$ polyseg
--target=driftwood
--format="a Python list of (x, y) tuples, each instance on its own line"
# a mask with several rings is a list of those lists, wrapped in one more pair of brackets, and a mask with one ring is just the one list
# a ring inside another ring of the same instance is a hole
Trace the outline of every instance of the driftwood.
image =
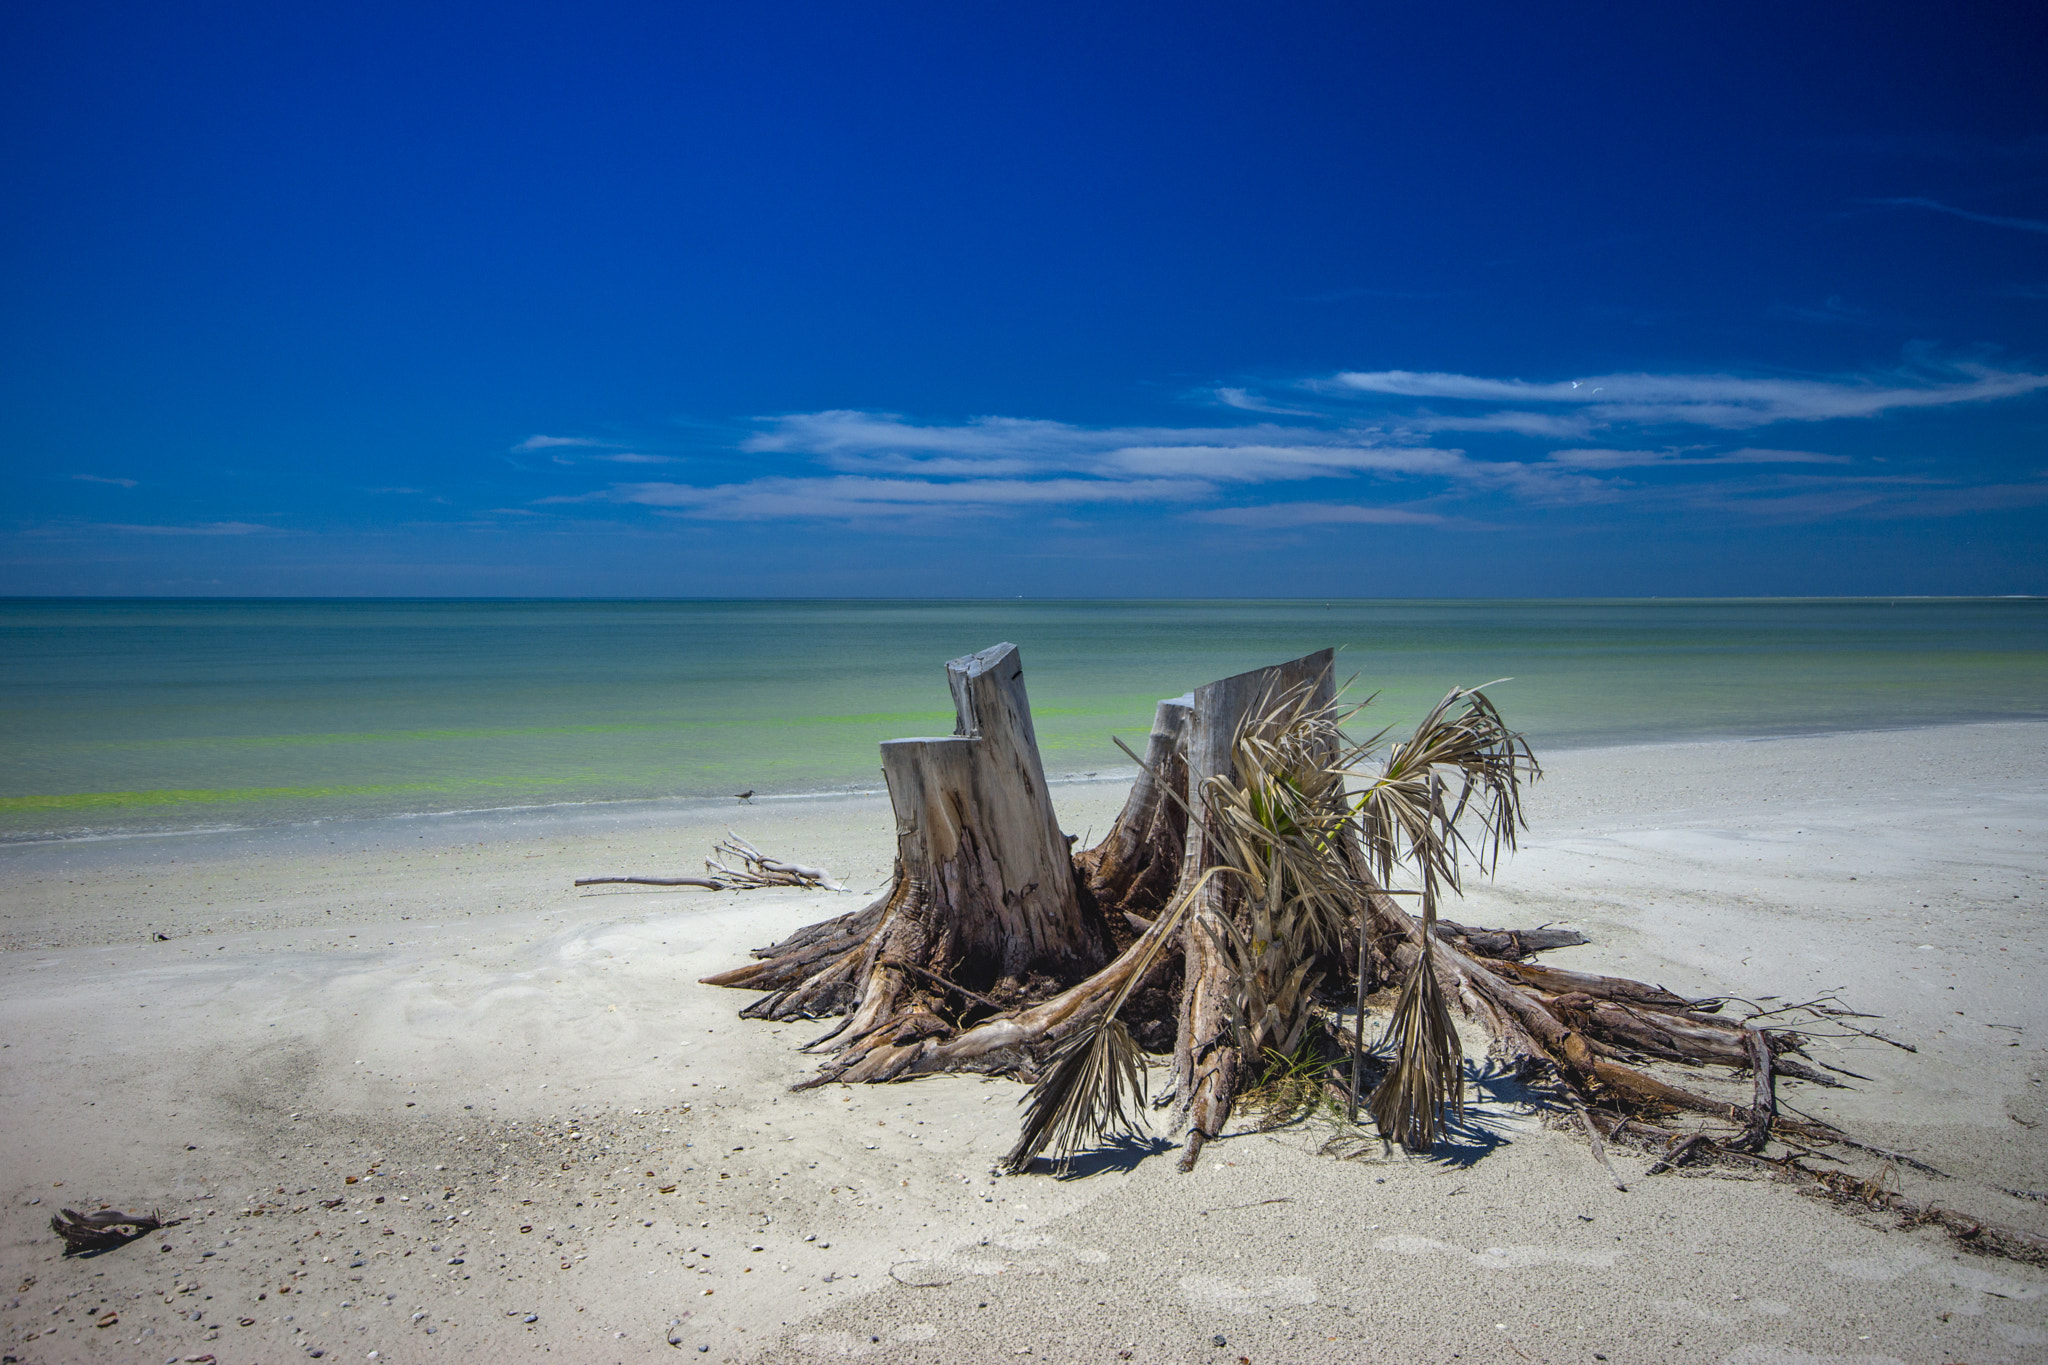
[(1579, 931), (1542, 926), (1528, 930), (1493, 929), (1468, 927), (1440, 919), (1435, 928), (1438, 937), (1481, 956), (1506, 961), (1518, 962), (1535, 953), (1562, 947), (1585, 945), (1592, 941)]
[(1749, 1120), (1743, 1133), (1727, 1145), (1735, 1150), (1750, 1153), (1762, 1151), (1769, 1140), (1776, 1113), (1773, 1054), (1769, 1042), (1761, 1029), (1746, 1029), (1744, 1041), (1753, 1071), (1754, 1091)]
[[(1703, 1149), (1711, 1149), (1712, 1142), (1704, 1133), (1695, 1133), (1674, 1139), (1667, 1151), (1645, 1172), (1646, 1176), (1654, 1176), (1668, 1169), (1674, 1169), (1686, 1164)], [(1732, 1151), (1739, 1150), (1731, 1145), (1728, 1150)]]
[(164, 1219), (157, 1210), (143, 1216), (109, 1208), (86, 1214), (65, 1208), (51, 1218), (50, 1226), (66, 1243), (66, 1256), (111, 1250), (160, 1229), (181, 1224), (183, 1219)]
[(715, 846), (714, 853), (737, 859), (742, 866), (735, 868), (714, 858), (706, 860), (707, 876), (652, 877), (648, 876), (618, 876), (577, 879), (574, 886), (621, 884), (673, 887), (684, 886), (713, 890), (756, 889), (781, 886), (843, 890), (824, 870), (770, 858), (729, 829), (727, 838)]
[(1187, 742), (1195, 701), (1193, 693), (1159, 702), (1139, 769), (1120, 815), (1099, 845), (1075, 854), (1074, 862), (1091, 896), (1105, 912), (1114, 910), (1147, 921), (1169, 900), (1178, 880), (1186, 842)]
[[(1016, 647), (1004, 644), (946, 665), (958, 719), (954, 736), (884, 743), (883, 766), (896, 819), (897, 861), (889, 888), (868, 906), (803, 929), (705, 982), (763, 992), (741, 1014), (766, 1019), (837, 1018), (808, 1048), (823, 1060), (800, 1086), (897, 1080), (944, 1071), (994, 1072), (1036, 1082), (1071, 1073), (1081, 1042), (1123, 1029), (1149, 1052), (1171, 1051), (1169, 1103), (1187, 1134), (1183, 1168), (1226, 1126), (1237, 1098), (1259, 1083), (1273, 1058), (1245, 1054), (1246, 969), (1235, 945), (1251, 939), (1241, 873), (1226, 862), (1206, 796), (1238, 780), (1234, 745), (1250, 726), (1269, 725), (1275, 696), (1318, 707), (1333, 697), (1330, 651), (1210, 684), (1158, 705), (1136, 778), (1117, 821), (1095, 847), (1071, 850), (1048, 801)], [(1733, 997), (1688, 998), (1653, 984), (1532, 963), (1531, 954), (1587, 941), (1572, 929), (1479, 929), (1440, 919), (1429, 941), (1428, 969), (1444, 1000), (1485, 1029), (1494, 1059), (1525, 1079), (1544, 1079), (1573, 1111), (1617, 1187), (1601, 1138), (1652, 1142), (1663, 1166), (1710, 1159), (1784, 1170), (1811, 1146), (1874, 1150), (1780, 1102), (1781, 1083), (1841, 1084), (1798, 1059), (1811, 1035), (1880, 1036), (1843, 1019), (1861, 1017), (1827, 999), (1734, 1017)], [(1366, 991), (1420, 970), (1425, 930), (1344, 833), (1336, 847), (1351, 927), (1341, 943), (1321, 942), (1293, 980), (1320, 982), (1306, 1047), (1363, 1069), (1365, 1042), (1343, 1017), (1363, 1018)], [(1672, 1064), (1751, 1076), (1749, 1104), (1700, 1093), (1651, 1071)], [(1686, 1113), (1710, 1127), (1681, 1134), (1659, 1120)], [(1338, 1070), (1310, 1089), (1346, 1099)], [(1982, 1245), (2021, 1246), (2025, 1236), (2000, 1230)], [(1768, 1155), (1771, 1143), (1792, 1144), (1793, 1157)], [(1462, 803), (1429, 818), (1455, 823)]]
[(1603, 1167), (1615, 1189), (1627, 1193), (1628, 1187), (1613, 1165), (1607, 1153), (1605, 1144), (1600, 1133), (1583, 1104), (1574, 1104), (1575, 1116), (1588, 1141), (1590, 1150)]
[[(1976, 1252), (2048, 1267), (2048, 1236), (1967, 1215), (1934, 1202), (1908, 1198), (1887, 1187), (1884, 1168), (1868, 1179), (1839, 1169), (1815, 1169), (1804, 1165), (1799, 1150), (1775, 1159), (1744, 1151), (1737, 1143), (1720, 1141), (1705, 1133), (1681, 1133), (1638, 1119), (1593, 1111), (1584, 1115), (1596, 1134), (1604, 1125), (1608, 1141), (1625, 1141), (1663, 1154), (1647, 1171), (1652, 1175), (1687, 1164), (1707, 1168), (1722, 1164), (1746, 1167), (1802, 1187), (1804, 1191), (1838, 1203), (1899, 1215), (1903, 1227), (1939, 1225), (1960, 1247)], [(1922, 1162), (1893, 1153), (1887, 1156), (1937, 1176), (1943, 1174)], [(1863, 1144), (1839, 1137), (1838, 1145), (1875, 1152)]]
[[(885, 743), (883, 761), (898, 826), (897, 866), (889, 888), (868, 907), (806, 928), (706, 983), (768, 992), (741, 1013), (768, 1019), (845, 1017), (808, 1046), (828, 1058), (808, 1084), (888, 1080), (960, 1068), (1035, 1078), (1051, 1049), (1120, 990), (1140, 957), (1156, 963), (1124, 1009), (1136, 1037), (1156, 1047), (1172, 1038), (1172, 1104), (1194, 1150), (1221, 1131), (1247, 1075), (1230, 1026), (1233, 986), (1219, 942), (1242, 910), (1229, 878), (1203, 877), (1219, 856), (1204, 828), (1204, 783), (1231, 775), (1233, 739), (1257, 707), (1280, 691), (1304, 688), (1315, 703), (1334, 694), (1330, 651), (1233, 677), (1159, 703), (1138, 776), (1114, 825), (1097, 846), (1069, 854), (1045, 793), (1018, 650), (1007, 644), (946, 665), (958, 719), (955, 736)], [(1654, 1113), (1687, 1110), (1748, 1127), (1750, 1109), (1695, 1094), (1644, 1073), (1630, 1058), (1750, 1067), (1743, 1023), (1711, 1013), (1720, 1000), (1693, 1000), (1645, 983), (1553, 968), (1522, 960), (1534, 952), (1584, 940), (1576, 931), (1482, 929), (1439, 921), (1435, 965), (1448, 997), (1487, 1026), (1497, 1057), (1521, 1073), (1555, 1072), (1587, 1102), (1620, 1101)], [(1421, 944), (1420, 925), (1357, 864), (1359, 940), (1326, 976), (1332, 984), (1412, 968)], [(1194, 896), (1177, 954), (1145, 952), (1175, 894)], [(1782, 1028), (1759, 1032), (1789, 1077), (1801, 1035)], [(1808, 1138), (1832, 1129), (1797, 1124)]]
[(2026, 1230), (1974, 1218), (1931, 1202), (1915, 1201), (1885, 1189), (1871, 1181), (1857, 1179), (1839, 1171), (1809, 1172), (1815, 1182), (1840, 1202), (1861, 1204), (1874, 1210), (1898, 1213), (1905, 1225), (1935, 1224), (1943, 1228), (1955, 1242), (1974, 1251), (2048, 1267), (2048, 1237)]
[(618, 884), (655, 886), (660, 887), (693, 887), (712, 890), (730, 889), (725, 882), (709, 877), (686, 876), (674, 877), (616, 876), (576, 879), (573, 884), (577, 887)]

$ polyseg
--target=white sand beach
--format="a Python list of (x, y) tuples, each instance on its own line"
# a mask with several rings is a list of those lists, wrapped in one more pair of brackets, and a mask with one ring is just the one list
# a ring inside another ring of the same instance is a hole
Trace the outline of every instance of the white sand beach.
[[(1283, 1362), (1422, 1361), (1986, 1362), (2048, 1359), (2048, 1270), (1968, 1253), (1935, 1228), (1904, 1229), (1765, 1180), (1644, 1172), (1648, 1159), (1616, 1150), (1619, 1192), (1574, 1132), (1552, 1130), (1497, 1081), (1476, 1086), (1473, 1135), (1434, 1157), (1319, 1155), (1332, 1130), (1315, 1122), (1226, 1136), (1183, 1176), (1170, 1155), (1111, 1156), (1077, 1179), (992, 1174), (1015, 1134), (1021, 1086), (968, 1077), (799, 1092), (807, 1029), (739, 1020), (750, 995), (696, 984), (796, 927), (858, 905), (887, 881), (892, 845), (887, 802), (875, 797), (702, 808), (610, 825), (426, 820), (263, 834), (15, 847), (0, 858), (0, 1350), (8, 1362), (569, 1360)], [(2004, 1192), (2048, 1186), (2048, 725), (1993, 724), (1776, 740), (1586, 750), (1548, 755), (1522, 850), (1448, 917), (1489, 926), (1572, 925), (1593, 939), (1547, 961), (1654, 980), (1680, 992), (1799, 1000), (1833, 991), (1914, 1053), (1866, 1039), (1815, 1041), (1815, 1057), (1871, 1078), (1839, 1091), (1788, 1082), (1785, 1101), (1950, 1174), (1892, 1173), (1900, 1187), (1976, 1216), (2048, 1233), (2048, 1204)], [(832, 869), (850, 893), (572, 888), (578, 875), (692, 871), (728, 823), (767, 850)], [(108, 1204), (186, 1220), (112, 1252), (64, 1259), (49, 1215)], [(1123, 790), (1099, 783), (1055, 791), (1068, 831), (1105, 830)]]

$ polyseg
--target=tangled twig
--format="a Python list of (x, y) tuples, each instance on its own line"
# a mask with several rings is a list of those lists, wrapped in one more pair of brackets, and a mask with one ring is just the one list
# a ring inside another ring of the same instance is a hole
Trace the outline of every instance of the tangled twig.
[[(656, 877), (640, 876), (618, 876), (577, 879), (573, 884), (578, 887), (609, 884), (626, 884), (670, 887), (687, 886), (711, 890), (740, 890), (783, 886), (843, 891), (825, 870), (771, 858), (729, 829), (726, 838), (714, 847), (714, 857), (705, 861), (707, 876)], [(741, 865), (736, 868), (720, 861), (716, 855), (737, 859)]]

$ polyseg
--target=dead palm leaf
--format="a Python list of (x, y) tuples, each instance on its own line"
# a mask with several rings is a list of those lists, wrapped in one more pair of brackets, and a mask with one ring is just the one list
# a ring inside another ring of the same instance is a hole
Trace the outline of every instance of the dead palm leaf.
[(1064, 1168), (1081, 1149), (1113, 1137), (1136, 1136), (1135, 1112), (1143, 1112), (1143, 1065), (1138, 1046), (1123, 1023), (1106, 1010), (1090, 1025), (1080, 1028), (1060, 1046), (1043, 1076), (1028, 1094), (1026, 1116), (1018, 1142), (1003, 1160), (1005, 1170), (1020, 1174), (1049, 1146), (1056, 1148), (1058, 1164)]
[(1272, 1054), (1294, 1054), (1312, 1022), (1320, 973), (1315, 971), (1316, 954), (1309, 948), (1303, 926), (1306, 915), (1301, 899), (1284, 897), (1280, 878), (1269, 876), (1266, 897), (1253, 899), (1247, 924), (1201, 925), (1216, 939), (1218, 950), (1230, 964), (1233, 987), (1231, 1023), (1234, 1040), (1242, 1056), (1260, 1058)]
[(1081, 1149), (1109, 1138), (1138, 1135), (1134, 1114), (1144, 1109), (1144, 1074), (1141, 1050), (1117, 1016), (1130, 995), (1148, 975), (1185, 920), (1209, 877), (1230, 870), (1216, 867), (1204, 874), (1147, 929), (1147, 940), (1116, 992), (1103, 1008), (1061, 1043), (1044, 1073), (1025, 1096), (1026, 1116), (1020, 1138), (1001, 1163), (1006, 1172), (1021, 1173), (1050, 1146), (1056, 1151), (1056, 1162), (1065, 1167)]
[(1435, 1146), (1440, 1115), (1447, 1105), (1461, 1118), (1463, 1113), (1463, 1050), (1434, 969), (1432, 939), (1425, 937), (1423, 950), (1398, 997), (1386, 1037), (1396, 1053), (1394, 1062), (1367, 1104), (1382, 1137), (1415, 1152), (1428, 1152)]
[[(1479, 689), (1454, 689), (1419, 723), (1412, 738), (1391, 747), (1380, 772), (1356, 798), (1357, 822), (1366, 853), (1384, 883), (1397, 863), (1413, 863), (1420, 881), (1423, 906), (1420, 953), (1401, 989), (1386, 1037), (1396, 1053), (1392, 1065), (1368, 1104), (1383, 1137), (1419, 1152), (1433, 1148), (1440, 1114), (1447, 1103), (1462, 1115), (1462, 1047), (1434, 969), (1436, 902), (1439, 886), (1460, 890), (1462, 854), (1468, 853), (1490, 875), (1503, 846), (1511, 850), (1522, 822), (1520, 778), (1541, 776), (1525, 740), (1507, 727), (1489, 698)], [(1446, 768), (1460, 780), (1456, 803), (1446, 808)], [(1470, 810), (1481, 823), (1478, 838), (1468, 837), (1460, 822)]]
[(1253, 904), (1265, 901), (1289, 940), (1304, 936), (1303, 950), (1334, 951), (1348, 932), (1358, 890), (1340, 851), (1352, 816), (1346, 800), (1346, 766), (1355, 749), (1342, 735), (1341, 722), (1350, 712), (1335, 703), (1316, 703), (1312, 689), (1303, 685), (1268, 698), (1249, 712), (1233, 742), (1233, 774), (1209, 778), (1204, 790), (1209, 834), (1226, 863), (1240, 871)]
[[(1444, 1106), (1462, 1111), (1462, 1049), (1432, 965), (1436, 891), (1459, 888), (1461, 858), (1468, 853), (1488, 873), (1521, 826), (1520, 779), (1539, 772), (1526, 743), (1505, 725), (1484, 690), (1454, 689), (1361, 782), (1360, 775), (1387, 731), (1356, 744), (1341, 727), (1359, 708), (1316, 699), (1316, 688), (1304, 684), (1261, 699), (1233, 736), (1233, 773), (1209, 778), (1203, 789), (1204, 832), (1221, 859), (1148, 930), (1152, 941), (1109, 1004), (1065, 1043), (1028, 1096), (1025, 1130), (1003, 1164), (1018, 1172), (1051, 1146), (1063, 1163), (1090, 1141), (1135, 1130), (1131, 1101), (1142, 1094), (1142, 1061), (1117, 1012), (1191, 912), (1197, 890), (1212, 875), (1229, 871), (1243, 884), (1246, 912), (1214, 930), (1233, 970), (1235, 1042), (1245, 1056), (1294, 1055), (1312, 1019), (1318, 959), (1364, 928), (1363, 900), (1389, 883), (1396, 866), (1413, 865), (1423, 897), (1422, 956), (1404, 984), (1387, 1037), (1396, 1050), (1395, 1062), (1370, 1102), (1381, 1133), (1421, 1151), (1433, 1145)], [(1456, 802), (1447, 802), (1446, 772), (1458, 782)], [(1461, 827), (1468, 814), (1481, 822), (1476, 838)]]
[(1349, 836), (1343, 760), (1349, 748), (1339, 727), (1346, 711), (1305, 684), (1264, 698), (1247, 715), (1233, 739), (1233, 769), (1206, 782), (1204, 806), (1211, 842), (1245, 887), (1244, 912), (1221, 925), (1205, 924), (1231, 967), (1233, 1036), (1241, 1055), (1249, 1058), (1295, 1054), (1312, 1020), (1323, 955), (1336, 951), (1347, 934), (1358, 893), (1342, 850)]
[[(1520, 784), (1523, 777), (1539, 778), (1542, 772), (1522, 735), (1509, 729), (1484, 690), (1458, 688), (1447, 694), (1417, 726), (1412, 737), (1390, 747), (1379, 773), (1369, 779), (1353, 804), (1366, 853), (1384, 883), (1397, 864), (1413, 862), (1427, 892), (1441, 885), (1461, 890), (1460, 856), (1469, 852), (1482, 871), (1490, 875), (1503, 848), (1514, 849), (1517, 830), (1524, 827)], [(1459, 780), (1456, 802), (1446, 807), (1446, 769)], [(1481, 823), (1477, 839), (1467, 835), (1461, 823), (1469, 811)]]

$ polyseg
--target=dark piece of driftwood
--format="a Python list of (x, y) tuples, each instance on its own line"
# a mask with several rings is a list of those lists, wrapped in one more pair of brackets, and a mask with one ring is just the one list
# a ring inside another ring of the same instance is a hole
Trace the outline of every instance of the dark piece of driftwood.
[(634, 876), (579, 878), (573, 884), (578, 887), (595, 885), (624, 884), (671, 887), (678, 886), (688, 886), (714, 890), (729, 889), (724, 882), (707, 877), (687, 876), (669, 878)]
[(1526, 930), (1492, 929), (1466, 926), (1440, 919), (1435, 926), (1435, 932), (1442, 940), (1462, 944), (1468, 951), (1484, 957), (1517, 962), (1535, 953), (1562, 947), (1586, 945), (1592, 941), (1577, 930), (1542, 927)]
[(182, 1223), (183, 1219), (164, 1219), (157, 1210), (146, 1215), (129, 1213), (109, 1208), (86, 1214), (65, 1208), (51, 1218), (50, 1226), (66, 1243), (66, 1255), (73, 1255), (114, 1249), (154, 1231)]
[(727, 838), (715, 846), (714, 853), (738, 860), (740, 867), (733, 867), (715, 857), (705, 861), (707, 876), (654, 877), (638, 876), (619, 876), (576, 879), (574, 886), (621, 884), (660, 886), (687, 886), (713, 890), (738, 890), (783, 886), (841, 890), (825, 870), (771, 858), (729, 829)]
[(1496, 963), (1497, 974), (1551, 994), (1562, 995), (1579, 992), (1603, 999), (1668, 1011), (1690, 1011), (1699, 1003), (1676, 995), (1662, 987), (1624, 979), (1523, 962)]
[(1693, 1159), (1703, 1147), (1710, 1150), (1716, 1145), (1704, 1133), (1693, 1133), (1678, 1140), (1670, 1150), (1650, 1167), (1645, 1176), (1653, 1176), (1667, 1169), (1675, 1169)]
[(1769, 1140), (1776, 1115), (1776, 1103), (1772, 1050), (1763, 1029), (1745, 1029), (1744, 1040), (1754, 1074), (1753, 1100), (1749, 1120), (1744, 1132), (1727, 1144), (1734, 1150), (1750, 1153), (1761, 1152)]
[(1632, 1137), (1675, 1144), (1686, 1159), (1704, 1163), (1722, 1161), (1774, 1172), (1780, 1177), (1807, 1187), (1806, 1192), (1881, 1212), (1896, 1213), (1907, 1226), (1931, 1224), (1941, 1227), (1959, 1246), (1980, 1253), (2048, 1267), (2048, 1236), (1980, 1219), (1934, 1203), (1913, 1200), (1886, 1188), (1879, 1179), (1862, 1178), (1840, 1170), (1813, 1170), (1799, 1163), (1798, 1158), (1772, 1159), (1739, 1152), (1702, 1134), (1680, 1135), (1637, 1120), (1621, 1120), (1608, 1134), (1616, 1139), (1626, 1127)]
[[(1640, 1146), (1661, 1144), (1668, 1154), (1651, 1168), (1651, 1173), (1688, 1161), (1709, 1164), (1722, 1162), (1764, 1172), (1805, 1187), (1804, 1192), (1877, 1211), (1897, 1214), (1907, 1225), (1938, 1225), (1960, 1246), (1975, 1252), (2048, 1267), (2048, 1236), (1980, 1219), (1933, 1203), (1913, 1200), (1886, 1188), (1881, 1179), (1862, 1178), (1841, 1170), (1815, 1170), (1802, 1164), (1797, 1155), (1777, 1159), (1740, 1152), (1701, 1133), (1684, 1134), (1638, 1119), (1590, 1110), (1586, 1112), (1596, 1129), (1604, 1127), (1609, 1141), (1626, 1141)], [(1837, 1136), (1835, 1142), (1865, 1150), (1877, 1150)], [(1902, 1160), (1939, 1176), (1932, 1168), (1907, 1157)]]

